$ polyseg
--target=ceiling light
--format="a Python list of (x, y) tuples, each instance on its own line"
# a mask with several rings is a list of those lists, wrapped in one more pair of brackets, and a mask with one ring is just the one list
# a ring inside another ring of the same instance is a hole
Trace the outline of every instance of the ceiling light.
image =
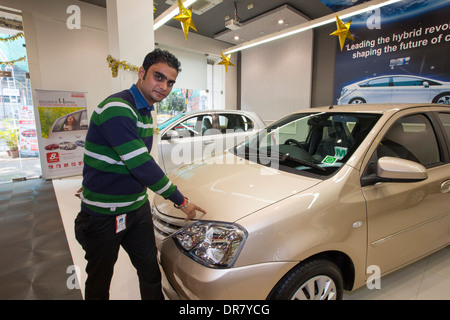
[(336, 21), (336, 15), (338, 15), (340, 19), (344, 19), (385, 6), (401, 1), (403, 0), (373, 0), (345, 9), (336, 13), (333, 13), (320, 18), (315, 19), (290, 28), (261, 37), (230, 48), (224, 51), (224, 54), (228, 54), (239, 51), (286, 37), (321, 26), (331, 23)]
[[(154, 20), (154, 30), (156, 30), (167, 22), (179, 13), (178, 3), (175, 3), (160, 15)], [(183, 5), (187, 8), (197, 1), (199, 0), (185, 0), (184, 2), (183, 0)]]
[(236, 41), (240, 39), (238, 35), (236, 35), (235, 37), (234, 35), (234, 40), (236, 40)]
[(280, 24), (280, 25), (284, 23), (284, 21), (285, 20), (282, 19), (278, 20), (278, 24)]

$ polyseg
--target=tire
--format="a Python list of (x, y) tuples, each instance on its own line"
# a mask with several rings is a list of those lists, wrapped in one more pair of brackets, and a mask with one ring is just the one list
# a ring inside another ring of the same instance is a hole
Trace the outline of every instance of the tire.
[(328, 260), (324, 259), (314, 259), (300, 264), (295, 267), (284, 276), (277, 284), (267, 298), (273, 300), (341, 300), (343, 295), (343, 280), (342, 273), (336, 265)]
[(354, 98), (350, 100), (349, 103), (350, 104), (362, 104), (366, 103), (366, 100), (362, 98)]
[(435, 103), (446, 104), (446, 105), (450, 104), (450, 92), (446, 93), (443, 93), (435, 97), (432, 102)]

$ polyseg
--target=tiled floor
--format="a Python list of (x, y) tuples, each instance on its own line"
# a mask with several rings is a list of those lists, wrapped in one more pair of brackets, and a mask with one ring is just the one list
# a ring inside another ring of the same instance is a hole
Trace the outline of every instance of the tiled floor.
[(380, 279), (380, 289), (374, 289), (370, 290), (365, 286), (353, 292), (345, 294), (344, 299), (349, 300), (450, 300), (450, 246), (447, 247), (438, 251), (433, 254), (399, 270)]
[[(73, 229), (74, 220), (79, 210), (79, 199), (74, 196), (75, 192), (81, 185), (81, 178), (75, 177), (47, 182), (39, 179), (0, 185), (0, 299), (81, 299), (86, 276), (84, 271), (85, 265), (84, 252), (75, 239)], [(347, 300), (377, 300), (381, 299), (396, 300), (450, 299), (450, 246), (435, 253), (381, 279), (381, 288), (369, 290), (366, 286), (343, 296)], [(121, 251), (116, 265), (110, 293), (111, 299), (140, 299), (136, 274), (125, 252)], [(81, 290), (67, 288), (67, 281), (71, 275), (66, 268), (73, 264), (79, 267), (79, 284)]]
[(68, 289), (67, 283), (68, 277), (67, 268), (73, 264), (55, 195), (52, 183), (38, 179), (0, 185), (0, 299), (81, 299), (81, 291)]

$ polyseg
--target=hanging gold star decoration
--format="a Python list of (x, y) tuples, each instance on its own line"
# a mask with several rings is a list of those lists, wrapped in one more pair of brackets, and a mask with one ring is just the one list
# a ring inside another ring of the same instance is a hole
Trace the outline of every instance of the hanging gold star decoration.
[(222, 61), (221, 61), (217, 64), (224, 65), (225, 67), (226, 72), (228, 71), (228, 67), (229, 65), (232, 66), (236, 66), (230, 62), (231, 54), (229, 54), (226, 56), (221, 52), (222, 57)]
[(174, 19), (181, 22), (182, 27), (184, 32), (185, 38), (187, 41), (188, 31), (189, 33), (189, 28), (191, 28), (196, 31), (197, 31), (192, 18), (192, 9), (186, 9), (183, 4), (181, 0), (178, 0), (179, 14), (180, 15), (175, 16)]
[(344, 24), (336, 14), (336, 18), (337, 30), (330, 34), (330, 35), (334, 35), (339, 37), (340, 47), (342, 52), (346, 38), (355, 41), (354, 37), (353, 36), (350, 32), (351, 19), (348, 23)]

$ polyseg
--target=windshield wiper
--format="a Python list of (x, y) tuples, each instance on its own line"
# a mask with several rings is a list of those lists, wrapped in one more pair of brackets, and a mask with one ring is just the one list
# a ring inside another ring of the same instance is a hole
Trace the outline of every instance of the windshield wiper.
[(326, 169), (325, 168), (320, 166), (315, 163), (305, 160), (293, 157), (288, 154), (290, 153), (285, 153), (285, 154), (280, 152), (279, 155), (279, 160), (282, 162), (284, 162), (288, 160), (302, 164), (316, 169), (322, 171), (326, 171)]
[(288, 160), (316, 169), (322, 171), (326, 171), (326, 169), (325, 168), (320, 166), (315, 163), (305, 160), (293, 157), (288, 154), (290, 153), (283, 153), (279, 152), (278, 157), (272, 156), (267, 154), (254, 152), (248, 152), (248, 151), (242, 154), (235, 153), (236, 155), (240, 155), (245, 157), (247, 159), (258, 159), (262, 158), (272, 160), (278, 160), (281, 162), (285, 162)]

